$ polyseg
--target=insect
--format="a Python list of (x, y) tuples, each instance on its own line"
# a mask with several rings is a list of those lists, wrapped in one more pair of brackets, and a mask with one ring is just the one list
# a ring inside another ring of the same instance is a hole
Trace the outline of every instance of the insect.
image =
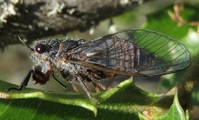
[(150, 76), (167, 74), (171, 73), (187, 68), (191, 63), (191, 59), (189, 51), (185, 47), (184, 45), (180, 43), (176, 40), (165, 35), (154, 31), (142, 29), (130, 29), (119, 32), (103, 36), (90, 41), (86, 41), (82, 39), (78, 40), (67, 39), (55, 40), (39, 40), (33, 48), (26, 45), (30, 50), (30, 57), (37, 65), (32, 68), (22, 82), (19, 88), (11, 88), (8, 90), (20, 90), (27, 85), (30, 78), (32, 75), (33, 80), (40, 84), (45, 84), (49, 80), (51, 76), (58, 82), (63, 86), (65, 86), (54, 76), (54, 72), (53, 68), (57, 69), (66, 81), (74, 82), (78, 82), (86, 93), (91, 99), (92, 95), (87, 86), (85, 82), (92, 82), (95, 86), (105, 90), (109, 89), (98, 80), (106, 78), (111, 78), (118, 75), (137, 76)]

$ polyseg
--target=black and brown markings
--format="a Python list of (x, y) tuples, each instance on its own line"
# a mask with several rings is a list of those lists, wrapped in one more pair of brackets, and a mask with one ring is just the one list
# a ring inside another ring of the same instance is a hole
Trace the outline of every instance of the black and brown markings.
[[(191, 61), (190, 54), (183, 44), (179, 43), (178, 41), (163, 34), (154, 31), (141, 29), (130, 29), (124, 31), (113, 34), (106, 35), (96, 39), (89, 41), (82, 40), (77, 41), (77, 40), (66, 39), (58, 40), (42, 40), (37, 42), (36, 46), (32, 48), (26, 45), (30, 50), (30, 56), (33, 61), (40, 65), (34, 67), (30, 70), (25, 78), (22, 82), (19, 88), (10, 88), (9, 90), (13, 89), (20, 90), (27, 85), (31, 75), (36, 82), (37, 83), (44, 84), (48, 81), (51, 75), (58, 83), (65, 87), (65, 85), (55, 78), (53, 68), (58, 69), (65, 80), (73, 82), (78, 82), (82, 87), (89, 97), (93, 97), (92, 96), (85, 82), (92, 82), (98, 92), (100, 88), (101, 89), (105, 90), (109, 88), (105, 86), (98, 80), (106, 78), (111, 78), (117, 75), (140, 76), (150, 76), (167, 74), (175, 72), (186, 68), (190, 65)], [(75, 90), (77, 88), (74, 86)]]

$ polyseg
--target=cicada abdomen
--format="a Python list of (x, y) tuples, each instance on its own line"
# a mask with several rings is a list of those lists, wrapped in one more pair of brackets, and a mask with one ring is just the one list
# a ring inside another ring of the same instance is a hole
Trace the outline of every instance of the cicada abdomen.
[(191, 57), (189, 52), (183, 44), (173, 38), (171, 38), (164, 34), (153, 31), (140, 29), (137, 29), (133, 30), (133, 35), (131, 31), (126, 31), (124, 35), (120, 34), (115, 35), (118, 37), (121, 36), (123, 39), (126, 35), (126, 38), (133, 42), (134, 44), (145, 51), (154, 56), (154, 57), (151, 64), (144, 66), (139, 67), (138, 70), (140, 74), (153, 75), (166, 74), (171, 73), (187, 68), (191, 63)]
[(189, 66), (191, 62), (191, 58), (189, 52), (184, 45), (180, 43), (176, 40), (165, 35), (160, 33), (148, 30), (140, 29), (130, 29), (125, 31), (124, 31), (113, 34), (107, 35), (92, 41), (73, 49), (73, 55), (76, 56), (81, 57), (84, 62), (103, 68), (104, 71), (108, 71), (112, 70), (112, 73), (123, 74), (127, 74), (136, 76), (140, 76), (144, 75), (149, 76), (165, 74), (174, 72), (185, 68)]

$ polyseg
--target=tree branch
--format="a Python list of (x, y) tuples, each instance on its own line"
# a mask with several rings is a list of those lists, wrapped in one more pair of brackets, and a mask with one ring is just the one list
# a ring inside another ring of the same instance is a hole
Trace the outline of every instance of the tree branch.
[(101, 21), (108, 18), (121, 14), (128, 10), (131, 10), (137, 6), (141, 0), (128, 0), (126, 3), (125, 0), (50, 0), (52, 1), (46, 0), (29, 0), (21, 1), (19, 0), (15, 2), (11, 1), (5, 2), (5, 1), (0, 3), (0, 13), (1, 11), (0, 20), (0, 48), (3, 49), (6, 45), (20, 43), (16, 36), (19, 36), (27, 40), (28, 43), (35, 39), (41, 38), (48, 36), (52, 36), (57, 34), (66, 33), (72, 30), (78, 30), (82, 31), (90, 28), (91, 26), (96, 25)]

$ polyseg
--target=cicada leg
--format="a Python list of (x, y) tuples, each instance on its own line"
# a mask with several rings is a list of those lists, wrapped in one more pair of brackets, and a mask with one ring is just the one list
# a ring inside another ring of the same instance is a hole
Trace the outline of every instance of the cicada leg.
[(100, 92), (100, 88), (93, 82), (94, 88), (95, 86), (95, 91), (98, 92)]
[(89, 98), (91, 98), (95, 99), (98, 103), (99, 105), (100, 101), (93, 96), (86, 85), (83, 79), (80, 75), (76, 75), (78, 76), (76, 77), (78, 82), (79, 82), (81, 86), (86, 93)]
[(87, 76), (91, 79), (94, 84), (98, 86), (104, 90), (108, 90), (110, 88), (108, 88), (97, 80), (97, 79), (90, 74), (86, 72), (83, 72), (83, 74)]
[(78, 92), (78, 88), (76, 84), (74, 83), (72, 83), (73, 90), (76, 92)]
[(21, 83), (19, 87), (17, 88), (13, 88), (15, 87), (7, 89), (7, 91), (14, 90), (18, 90), (18, 91), (22, 90), (25, 86), (27, 86), (30, 79), (32, 73), (33, 75), (34, 71), (35, 70), (29, 70), (28, 74), (26, 76), (22, 82)]
[(93, 97), (91, 93), (83, 80), (81, 76), (79, 76), (78, 75), (77, 80), (80, 84), (84, 91), (85, 91), (89, 98), (93, 98)]
[(52, 76), (63, 88), (67, 89), (68, 88), (55, 77), (54, 73), (53, 71)]

